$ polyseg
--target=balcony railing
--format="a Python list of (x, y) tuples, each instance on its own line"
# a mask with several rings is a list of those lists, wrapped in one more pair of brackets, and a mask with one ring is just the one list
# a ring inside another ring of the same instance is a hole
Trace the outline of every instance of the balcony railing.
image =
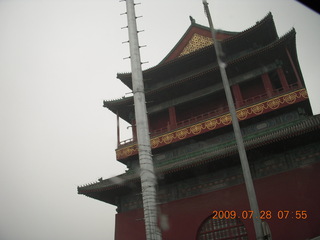
[[(175, 129), (181, 128), (196, 123), (209, 119), (213, 117), (221, 115), (229, 111), (229, 110), (228, 106), (223, 106), (193, 117), (180, 121), (177, 122), (175, 126), (170, 126), (168, 123), (168, 126), (154, 130), (150, 132), (150, 136), (152, 137), (166, 133)], [(267, 93), (263, 93), (263, 94), (248, 98), (239, 103), (240, 102), (236, 103), (241, 107), (252, 105), (267, 99), (270, 98)], [(123, 147), (130, 144), (134, 143), (136, 141), (132, 138), (128, 139), (127, 139), (120, 142), (118, 147)], [(272, 97), (283, 94), (285, 91), (283, 88), (277, 88), (279, 89), (275, 89), (271, 92)], [(289, 90), (287, 90), (286, 92), (295, 90), (299, 88), (297, 84), (295, 83), (290, 85), (289, 86)]]

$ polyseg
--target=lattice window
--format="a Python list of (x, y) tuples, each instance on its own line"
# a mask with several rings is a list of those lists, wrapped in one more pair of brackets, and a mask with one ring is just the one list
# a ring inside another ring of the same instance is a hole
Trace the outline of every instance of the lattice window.
[(198, 231), (197, 238), (197, 240), (246, 240), (248, 239), (246, 229), (241, 220), (239, 219), (212, 219), (212, 216), (211, 216), (205, 220), (201, 225)]

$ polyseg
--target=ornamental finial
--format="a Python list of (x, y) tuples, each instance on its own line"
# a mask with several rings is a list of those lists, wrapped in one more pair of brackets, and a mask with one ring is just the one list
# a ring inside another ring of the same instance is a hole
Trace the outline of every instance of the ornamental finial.
[(196, 23), (195, 19), (191, 16), (189, 16), (191, 23), (191, 24), (195, 24)]

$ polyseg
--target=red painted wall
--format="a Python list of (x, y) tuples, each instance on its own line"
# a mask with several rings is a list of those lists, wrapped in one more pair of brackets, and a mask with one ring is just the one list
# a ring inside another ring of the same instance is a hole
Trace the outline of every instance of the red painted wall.
[(220, 92), (215, 94), (216, 95), (210, 98), (211, 99), (206, 99), (202, 102), (198, 102), (188, 103), (185, 105), (181, 107), (182, 106), (177, 106), (176, 108), (177, 122), (181, 121), (186, 120), (190, 118), (198, 116), (202, 114), (207, 113), (211, 111), (220, 109), (221, 108), (227, 108), (227, 102), (225, 96), (223, 92)]
[(170, 120), (169, 119), (169, 112), (167, 108), (166, 110), (153, 115), (150, 115), (149, 117), (150, 131), (156, 130), (167, 127)]
[(261, 94), (264, 94), (266, 91), (263, 84), (262, 80), (260, 77), (251, 81), (245, 82), (240, 84), (241, 94), (242, 92), (242, 97), (244, 100), (248, 99), (252, 97), (255, 97)]
[[(269, 224), (272, 233), (273, 239), (280, 239), (301, 240), (314, 237), (320, 235), (320, 200), (319, 181), (320, 163), (317, 163), (287, 172), (256, 180), (254, 182), (260, 210), (270, 210), (272, 214), (271, 220), (266, 220)], [(213, 210), (235, 210), (238, 212), (245, 210), (249, 210), (249, 207), (244, 184), (200, 196), (174, 201), (170, 203), (161, 205), (161, 213), (168, 216), (170, 229), (163, 232), (163, 239), (174, 240), (195, 240), (198, 229), (202, 222), (211, 214)], [(136, 219), (142, 218), (143, 214), (141, 209), (138, 210), (122, 213), (116, 215), (116, 240), (144, 240), (144, 222)], [(249, 239), (255, 239), (255, 237), (252, 220), (243, 220), (248, 232)], [(295, 211), (303, 211), (307, 211), (307, 219), (303, 220), (299, 219), (295, 219)], [(278, 219), (277, 213), (288, 209), (290, 212), (288, 219)]]

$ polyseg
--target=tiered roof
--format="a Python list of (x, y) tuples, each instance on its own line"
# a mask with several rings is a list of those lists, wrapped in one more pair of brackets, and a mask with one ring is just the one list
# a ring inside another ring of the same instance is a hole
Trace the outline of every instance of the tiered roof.
[[(209, 33), (208, 28), (193, 23), (170, 53), (158, 65), (143, 71), (143, 74), (147, 101), (151, 103), (158, 99), (165, 101), (167, 93), (173, 91), (177, 97), (176, 89), (179, 87), (179, 93), (183, 94), (181, 87), (187, 86), (186, 83), (189, 82), (189, 88), (193, 85), (197, 85), (196, 79), (201, 77), (205, 74), (212, 74), (220, 72), (216, 60), (214, 47), (212, 44), (204, 47), (199, 48), (183, 56), (178, 56), (179, 52), (183, 52), (183, 46), (187, 46), (186, 39), (190, 42), (195, 33), (202, 33), (205, 38), (204, 32)], [(282, 45), (287, 45), (293, 53), (294, 63), (298, 63), (296, 55), (295, 40), (295, 30), (293, 29), (281, 38), (278, 37), (273, 20), (272, 14), (270, 12), (265, 18), (258, 22), (252, 27), (244, 31), (239, 33), (220, 31), (224, 37), (221, 43), (226, 56), (229, 56), (225, 60), (228, 66), (236, 64), (246, 64), (251, 61), (255, 61), (258, 56), (263, 56), (268, 54), (272, 51), (276, 52)], [(133, 112), (133, 97), (124, 97), (120, 99), (104, 101), (104, 106), (116, 114), (118, 113), (121, 118), (130, 123), (131, 116), (130, 112)], [(122, 82), (130, 88), (132, 88), (131, 81), (131, 73), (119, 73), (117, 76)], [(230, 78), (237, 73), (231, 72), (227, 74)]]
[[(170, 100), (164, 93), (185, 94), (190, 92), (190, 88), (194, 89), (204, 77), (219, 73), (214, 48), (210, 39), (210, 30), (205, 27), (192, 22), (187, 31), (165, 58), (157, 65), (144, 71), (143, 74), (146, 92), (146, 99), (150, 102), (149, 107), (159, 98), (162, 102)], [(236, 81), (239, 74), (231, 66), (236, 66), (240, 68), (251, 66), (256, 67), (257, 59), (261, 58), (268, 59), (269, 55), (274, 58), (284, 47), (289, 50), (294, 64), (298, 65), (295, 42), (295, 30), (293, 29), (279, 39), (277, 34), (271, 13), (250, 28), (242, 32), (238, 33), (223, 31), (219, 31), (221, 44), (225, 54), (225, 62), (231, 69), (228, 73), (231, 84)], [(198, 166), (211, 163), (220, 159), (236, 155), (237, 151), (235, 140), (229, 140), (221, 144), (194, 151), (185, 155), (165, 159), (161, 161), (155, 161), (155, 171), (158, 176), (171, 176), (178, 173), (182, 175), (187, 171)], [(320, 115), (305, 117), (277, 127), (265, 129), (245, 136), (246, 149), (251, 150), (265, 147), (282, 141), (319, 133), (320, 127)], [(116, 204), (116, 197), (134, 189), (139, 189), (140, 185), (139, 173), (135, 169), (131, 169), (125, 173), (112, 178), (79, 187), (78, 193), (112, 204)], [(238, 119), (243, 120), (304, 101), (308, 98), (306, 90), (302, 88), (250, 105), (238, 109)], [(224, 113), (196, 124), (185, 127), (161, 136), (157, 136), (151, 140), (152, 144), (169, 141), (169, 134), (172, 142), (175, 137), (182, 139), (182, 129), (191, 132), (195, 131), (195, 135), (199, 134), (198, 129), (211, 131), (216, 130), (220, 124), (226, 126), (231, 124), (228, 113)], [(105, 101), (103, 105), (130, 123), (131, 115), (134, 111), (133, 106), (133, 97), (128, 97), (117, 100)], [(131, 73), (122, 73), (117, 76), (124, 84), (131, 88)], [(135, 150), (133, 145), (125, 149), (117, 149), (125, 152), (127, 158)], [(155, 141), (158, 137), (160, 141)], [(198, 40), (199, 44), (195, 44)]]
[[(320, 115), (316, 115), (288, 123), (286, 126), (282, 126), (265, 130), (258, 133), (247, 135), (244, 140), (245, 146), (248, 151), (261, 148), (270, 144), (277, 144), (281, 142), (299, 138), (303, 141), (304, 137), (308, 134), (307, 138), (310, 140), (313, 136), (317, 136), (320, 132)], [(233, 140), (224, 143), (223, 146), (213, 146), (204, 150), (193, 152), (185, 156), (179, 156), (179, 158), (172, 159), (168, 159), (160, 164), (155, 163), (155, 171), (157, 176), (163, 176), (185, 171), (189, 169), (215, 161), (233, 155), (237, 154), (237, 149), (235, 140)], [(125, 192), (140, 187), (140, 179), (138, 170), (133, 172), (129, 172), (95, 183), (78, 187), (78, 193), (112, 204), (115, 204), (115, 196), (110, 192), (117, 193)]]

